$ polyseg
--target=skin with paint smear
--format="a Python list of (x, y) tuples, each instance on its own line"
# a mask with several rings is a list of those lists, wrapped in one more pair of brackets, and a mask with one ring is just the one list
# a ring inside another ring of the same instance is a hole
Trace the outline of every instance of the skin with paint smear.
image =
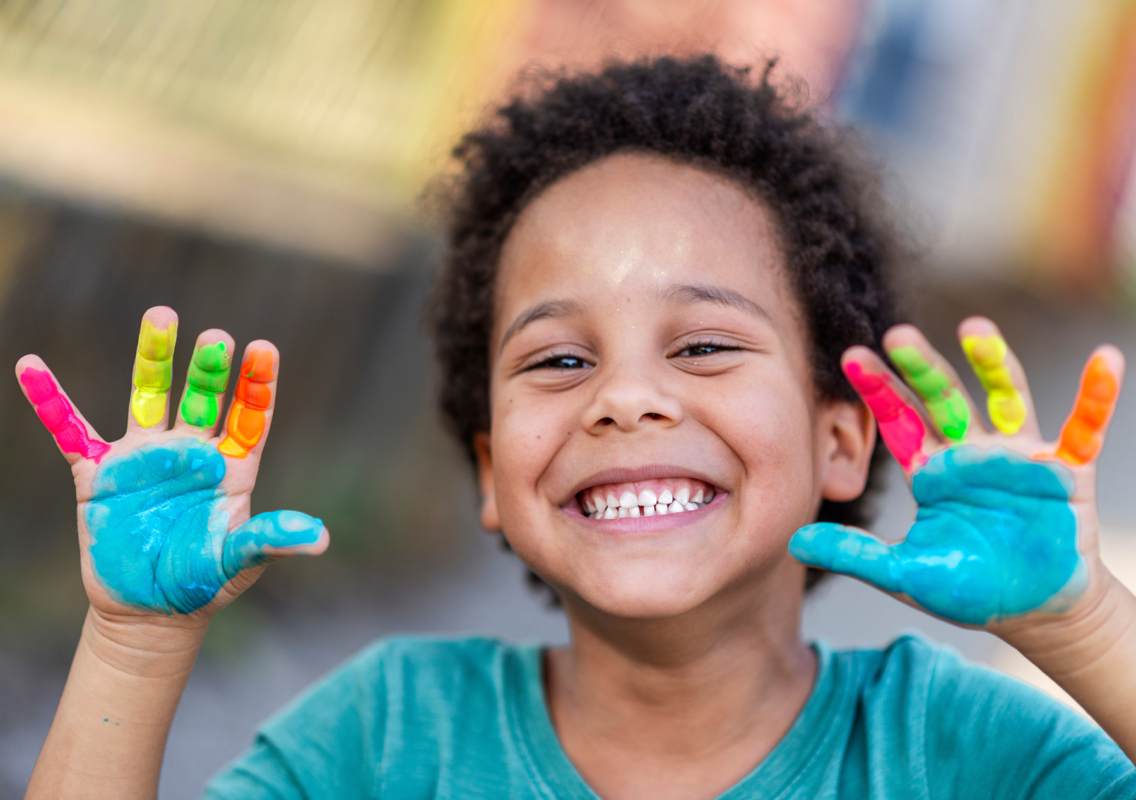
[(231, 365), (231, 355), (222, 341), (211, 344), (198, 345), (195, 349), (188, 372), (186, 393), (181, 405), (181, 414), (184, 420), (192, 425), (208, 428), (216, 424), (227, 387)]
[(1064, 611), (1087, 586), (1087, 567), (1077, 548), (1077, 515), (1069, 501), (1073, 488), (1073, 476), (1061, 464), (1035, 461), (1001, 448), (990, 449), (962, 446), (936, 452), (914, 475), (911, 489), (919, 508), (917, 520), (901, 543), (885, 543), (860, 530), (831, 523), (818, 523), (801, 528), (790, 541), (790, 553), (805, 563), (860, 578), (890, 592), (907, 594), (923, 607), (947, 619), (966, 624), (983, 625), (1039, 610)]
[(230, 532), (225, 494), (219, 489), (226, 473), (225, 460), (214, 448), (191, 437), (141, 447), (129, 453), (109, 459), (97, 471), (85, 516), (91, 539), (90, 554), (95, 571), (107, 591), (119, 602), (143, 611), (186, 614), (207, 605), (226, 582), (240, 571), (267, 561), (264, 546), (287, 547), (315, 543), (321, 535), (322, 521), (299, 512), (283, 511), (260, 514)]
[(258, 444), (265, 428), (265, 411), (271, 406), (271, 390), (267, 385), (275, 378), (272, 368), (273, 354), (267, 350), (252, 350), (242, 365), (233, 403), (226, 426), (226, 437), (218, 446), (219, 451), (231, 457), (244, 458)]
[(111, 448), (103, 442), (92, 440), (88, 434), (85, 426), (75, 413), (73, 406), (59, 390), (48, 371), (29, 368), (20, 375), (19, 380), (23, 386), (40, 419), (52, 434), (61, 450), (69, 454), (77, 454), (98, 464)]
[(844, 364), (844, 371), (850, 382), (860, 395), (877, 420), (880, 436), (906, 472), (921, 463), (921, 452), (926, 432), (922, 418), (902, 400), (891, 384), (891, 377), (887, 375), (875, 375), (865, 372), (859, 363), (852, 361)]
[(947, 374), (927, 361), (914, 346), (906, 346), (893, 349), (888, 354), (906, 382), (913, 388), (924, 402), (933, 422), (948, 439), (959, 441), (965, 438), (970, 418), (969, 406), (959, 390), (953, 386)]
[(1015, 386), (1009, 369), (1006, 364), (1007, 346), (1005, 340), (995, 335), (985, 336), (967, 336), (962, 339), (962, 347), (977, 376), (988, 394), (987, 408), (992, 423), (1000, 431), (1006, 434), (1018, 433), (1025, 421), (1026, 409), (1023, 398)]

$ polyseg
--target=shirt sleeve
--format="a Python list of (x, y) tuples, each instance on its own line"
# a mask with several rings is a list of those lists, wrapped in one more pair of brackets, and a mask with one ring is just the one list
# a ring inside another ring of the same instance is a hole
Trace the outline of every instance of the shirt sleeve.
[(374, 784), (373, 765), (381, 762), (384, 711), (382, 646), (369, 650), (317, 683), (260, 728), (250, 749), (231, 763), (207, 785), (204, 796), (209, 800), (334, 800), (371, 797)]
[(1136, 770), (1118, 746), (1095, 724), (1027, 684), (988, 669), (966, 664), (949, 651), (939, 651), (934, 664), (927, 699), (925, 751), (930, 798), (984, 797), (1013, 799), (1108, 800), (1136, 797)]

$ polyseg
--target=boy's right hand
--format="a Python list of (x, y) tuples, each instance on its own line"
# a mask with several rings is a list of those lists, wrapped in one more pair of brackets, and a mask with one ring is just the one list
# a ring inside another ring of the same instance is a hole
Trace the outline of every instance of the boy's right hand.
[(246, 350), (225, 431), (219, 429), (234, 340), (223, 331), (209, 330), (198, 337), (183, 399), (168, 430), (171, 369), (178, 317), (171, 309), (156, 306), (145, 313), (136, 359), (127, 433), (115, 443), (104, 442), (71, 403), (40, 358), (30, 355), (17, 362), (16, 373), (21, 387), (72, 467), (76, 488), (82, 573), (93, 614), (116, 627), (157, 622), (167, 627), (170, 621), (204, 628), (211, 616), (250, 586), (271, 560), (294, 554), (318, 555), (326, 549), (329, 537), (320, 520), (290, 510), (261, 514), (250, 520), (250, 500), (274, 405), (279, 356), (274, 346), (264, 341), (252, 342)]

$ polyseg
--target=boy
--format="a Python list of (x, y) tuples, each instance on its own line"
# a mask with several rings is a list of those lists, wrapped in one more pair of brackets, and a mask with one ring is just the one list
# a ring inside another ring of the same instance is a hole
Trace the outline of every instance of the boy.
[[(1135, 794), (1136, 600), (1108, 575), (1097, 554), (1093, 469), (1124, 367), (1118, 350), (1094, 353), (1074, 412), (1056, 444), (1042, 442), (1021, 369), (990, 321), (972, 318), (960, 326), (963, 347), (988, 391), (991, 432), (945, 362), (913, 327), (894, 327), (886, 237), (830, 133), (780, 99), (765, 77), (757, 84), (708, 57), (690, 62), (661, 59), (565, 80), (501, 110), (500, 122), (468, 136), (458, 151), (467, 168), (449, 220), (450, 248), (432, 311), (443, 373), (443, 409), (479, 468), (483, 526), (502, 531), (521, 559), (556, 592), (568, 618), (572, 643), (558, 651), (476, 639), (382, 641), (329, 677), (263, 728), (252, 748), (207, 789), (212, 797), (1092, 797), (1129, 797)], [(29, 796), (153, 797), (166, 733), (209, 617), (246, 588), (273, 557), (323, 552), (328, 538), (319, 521), (291, 511), (248, 518), (248, 501), (271, 416), (280, 357), (267, 342), (248, 346), (223, 437), (217, 436), (232, 339), (218, 330), (199, 336), (183, 402), (165, 431), (175, 316), (161, 307), (144, 316), (128, 435), (108, 445), (89, 429), (36, 357), (20, 359), (16, 374), (76, 473), (84, 580), (92, 605), (64, 696), (29, 789)], [(1074, 696), (1115, 740), (1021, 686), (909, 638), (877, 651), (835, 652), (799, 639), (807, 563), (856, 575), (948, 619), (987, 628), (1021, 649)], [(911, 478), (921, 516), (904, 543), (890, 547), (854, 529), (876, 449), (874, 415), (883, 439)], [(885, 351), (920, 399), (889, 371)]]

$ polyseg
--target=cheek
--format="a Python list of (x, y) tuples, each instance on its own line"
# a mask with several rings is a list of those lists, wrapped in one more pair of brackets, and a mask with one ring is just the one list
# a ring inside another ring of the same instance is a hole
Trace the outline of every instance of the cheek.
[(510, 500), (522, 492), (531, 492), (557, 451), (572, 433), (567, 421), (570, 415), (561, 404), (544, 399), (540, 402), (506, 394), (495, 400), (492, 424), (492, 445), (494, 457), (494, 471), (499, 484), (496, 488), (499, 504), (511, 505)]

